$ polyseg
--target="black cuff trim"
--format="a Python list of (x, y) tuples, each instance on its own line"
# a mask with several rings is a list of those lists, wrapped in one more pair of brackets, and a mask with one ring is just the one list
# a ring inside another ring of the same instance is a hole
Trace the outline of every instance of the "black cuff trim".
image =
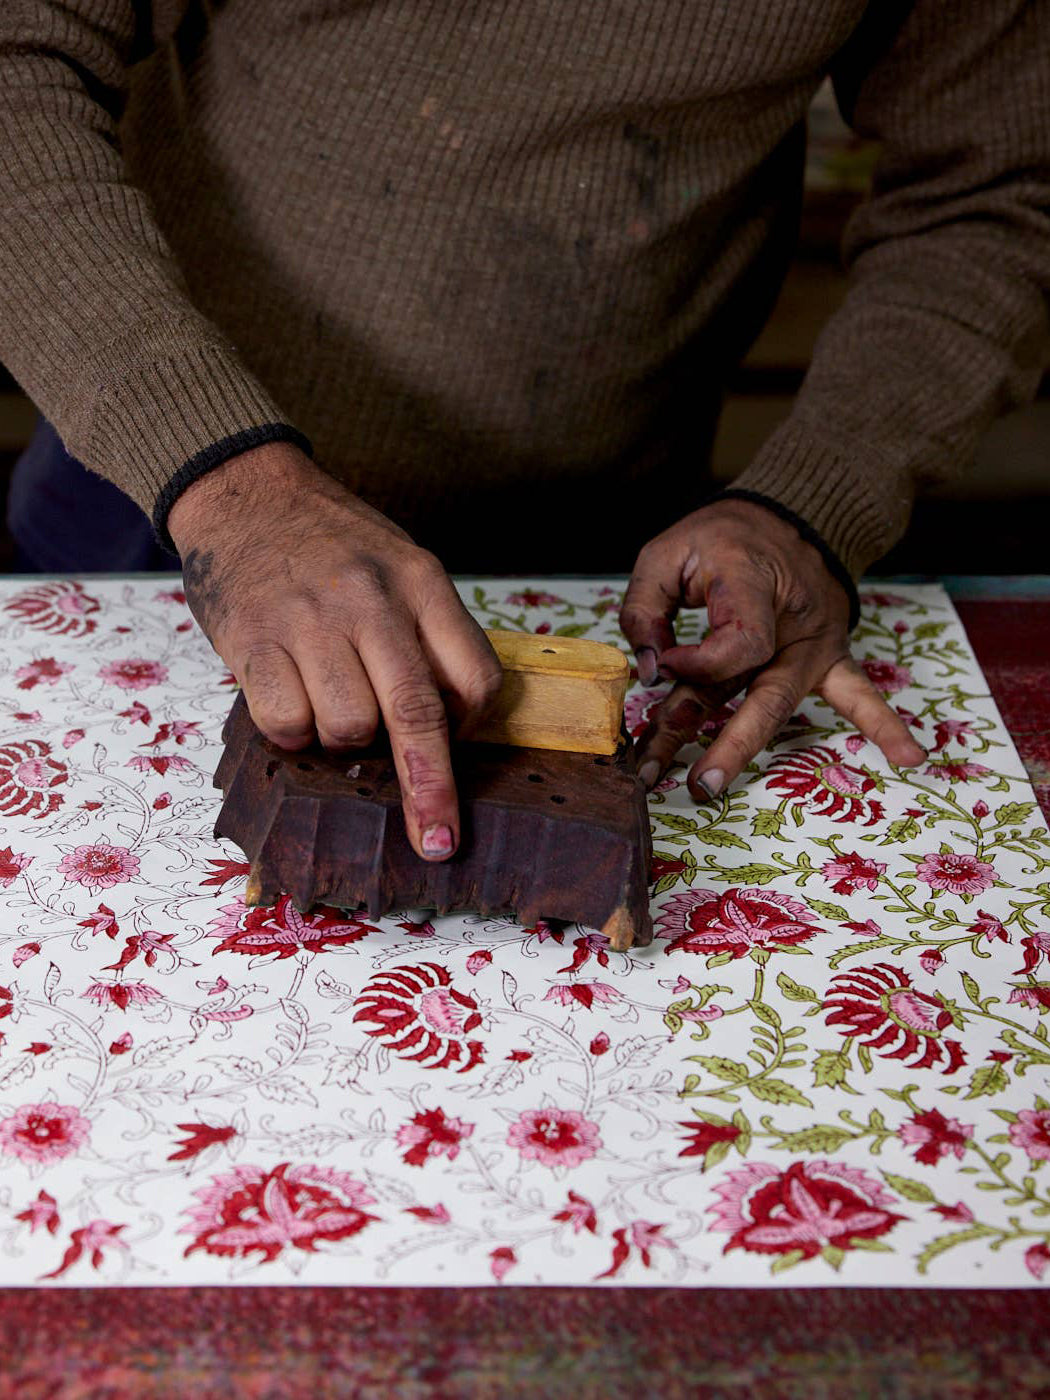
[(804, 540), (817, 549), (830, 573), (845, 591), (849, 602), (849, 616), (848, 627), (851, 632), (858, 623), (860, 612), (860, 601), (854, 581), (842, 561), (815, 529), (790, 509), (775, 499), (746, 489), (730, 487), (717, 492), (705, 501), (704, 505), (725, 499), (738, 499), (762, 506), (793, 526)]
[(197, 453), (178, 469), (159, 494), (154, 508), (152, 521), (157, 538), (165, 549), (178, 553), (167, 531), (167, 517), (175, 502), (191, 484), (237, 455), (267, 443), (289, 442), (313, 458), (313, 448), (308, 438), (294, 427), (281, 423), (270, 423), (244, 430), (224, 438)]

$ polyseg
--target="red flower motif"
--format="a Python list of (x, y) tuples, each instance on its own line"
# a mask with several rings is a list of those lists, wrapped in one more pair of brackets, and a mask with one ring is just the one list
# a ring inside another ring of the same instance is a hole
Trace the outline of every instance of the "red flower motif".
[(917, 866), (915, 872), (916, 878), (930, 885), (931, 889), (958, 894), (981, 894), (995, 883), (996, 873), (993, 864), (979, 861), (973, 856), (950, 853), (928, 853)]
[(482, 949), (474, 952), (468, 956), (466, 964), (467, 971), (472, 975), (476, 975), (492, 963), (492, 953), (487, 949)]
[(194, 772), (198, 771), (192, 761), (180, 755), (154, 755), (134, 755), (128, 759), (125, 766), (129, 766), (140, 772), (155, 772), (163, 777), (168, 771), (181, 772)]
[(964, 748), (967, 744), (967, 737), (975, 735), (975, 731), (971, 722), (967, 720), (940, 720), (935, 724), (933, 749), (939, 752), (953, 739), (959, 742)]
[(740, 1135), (741, 1129), (734, 1124), (716, 1124), (699, 1120), (692, 1121), (680, 1121), (679, 1126), (683, 1127), (692, 1135), (686, 1146), (677, 1154), (682, 1157), (690, 1157), (694, 1156), (705, 1157), (711, 1148), (718, 1143), (733, 1143)]
[(10, 846), (0, 850), (0, 888), (9, 887), (23, 870), (30, 865), (34, 857), (23, 854), (15, 854)]
[(930, 776), (938, 780), (952, 783), (987, 776), (991, 771), (988, 767), (979, 763), (961, 758), (944, 757), (939, 759), (930, 760), (924, 770), (925, 775)]
[(597, 1231), (597, 1214), (591, 1202), (575, 1191), (569, 1189), (567, 1205), (551, 1217), (556, 1221), (571, 1224), (575, 1235), (584, 1229), (593, 1234)]
[(68, 769), (64, 763), (50, 757), (51, 749), (45, 741), (31, 739), (0, 745), (0, 816), (32, 815), (36, 820), (51, 815), (61, 804), (64, 798), (53, 790), (68, 781)]
[(195, 1236), (183, 1254), (185, 1258), (199, 1249), (216, 1256), (245, 1258), (257, 1251), (261, 1262), (272, 1262), (286, 1247), (313, 1253), (319, 1242), (338, 1242), (357, 1234), (378, 1217), (366, 1213), (362, 1207), (376, 1203), (362, 1184), (345, 1172), (315, 1165), (295, 1167), (283, 1162), (269, 1171), (256, 1166), (235, 1166), (231, 1172), (213, 1177), (210, 1185), (195, 1192), (199, 1203), (186, 1209), (191, 1222), (182, 1232)]
[(558, 973), (576, 973), (594, 956), (599, 966), (606, 969), (609, 965), (609, 939), (603, 934), (595, 932), (581, 935), (573, 940), (573, 955), (570, 964), (558, 969)]
[(212, 886), (221, 887), (232, 880), (247, 877), (250, 871), (250, 864), (246, 862), (223, 859), (212, 859), (207, 862), (212, 868), (212, 873), (201, 881), (202, 887)]
[(818, 1159), (793, 1163), (784, 1171), (770, 1164), (751, 1163), (725, 1174), (714, 1190), (720, 1200), (711, 1209), (715, 1217), (713, 1228), (732, 1232), (723, 1253), (739, 1248), (751, 1253), (779, 1255), (798, 1252), (803, 1259), (810, 1259), (826, 1250), (853, 1250), (859, 1241), (875, 1239), (887, 1234), (904, 1217), (887, 1209), (895, 1201), (874, 1178), (859, 1169)]
[(564, 600), (556, 595), (540, 591), (528, 589), (507, 595), (505, 602), (510, 605), (526, 607), (551, 606), (562, 604)]
[(574, 1007), (579, 1006), (590, 1011), (595, 1006), (606, 1007), (615, 1004), (623, 999), (623, 994), (608, 984), (597, 982), (575, 982), (551, 986), (543, 1000), (551, 1000), (562, 1006)]
[(684, 859), (653, 854), (650, 871), (651, 877), (650, 883), (654, 883), (668, 875), (680, 876), (689, 868)]
[(577, 1111), (553, 1108), (523, 1111), (506, 1136), (508, 1145), (516, 1147), (523, 1158), (537, 1161), (549, 1167), (575, 1167), (594, 1156), (601, 1145), (598, 1125), (586, 1119)]
[(974, 924), (968, 927), (968, 931), (984, 936), (989, 942), (994, 941), (1010, 942), (1009, 933), (999, 918), (979, 908), (977, 920)]
[(60, 1218), (55, 1199), (46, 1191), (40, 1190), (36, 1199), (27, 1208), (15, 1215), (16, 1220), (29, 1224), (31, 1233), (35, 1233), (38, 1227), (44, 1228), (53, 1236), (59, 1227)]
[(168, 668), (159, 662), (138, 658), (127, 659), (109, 662), (99, 669), (99, 676), (103, 681), (127, 691), (140, 691), (155, 685), (161, 684), (168, 679)]
[(212, 953), (233, 952), (259, 957), (274, 954), (278, 960), (289, 958), (301, 952), (316, 954), (330, 948), (348, 946), (379, 930), (355, 916), (327, 906), (320, 906), (308, 915), (299, 914), (289, 895), (282, 895), (275, 906), (248, 909), (242, 900), (222, 908), (220, 915), (209, 924), (209, 937), (223, 939)]
[[(1019, 1004), (1032, 1008), (1039, 1007), (1050, 1007), (1050, 982), (1040, 982), (1033, 985), (1029, 984), (1014, 984), (1008, 998), (1008, 1003)], [(0, 1018), (6, 1013), (0, 1007)]]
[(141, 723), (148, 726), (152, 721), (151, 711), (141, 702), (135, 699), (129, 707), (118, 712), (120, 717), (129, 719), (130, 723)]
[(215, 1126), (198, 1122), (176, 1124), (178, 1130), (188, 1135), (184, 1139), (176, 1143), (176, 1151), (168, 1155), (167, 1160), (172, 1161), (190, 1160), (211, 1146), (222, 1144), (237, 1136), (237, 1130), (231, 1126)]
[(1032, 1161), (1050, 1160), (1050, 1109), (1024, 1109), (1018, 1113), (1016, 1121), (1010, 1124), (1008, 1130), (1011, 1144), (1025, 1152)]
[(105, 1249), (111, 1244), (126, 1251), (127, 1245), (117, 1237), (126, 1225), (115, 1225), (97, 1218), (86, 1226), (71, 1232), (71, 1241), (58, 1268), (45, 1274), (41, 1278), (55, 1278), (65, 1273), (86, 1253), (90, 1259), (93, 1269), (98, 1270), (103, 1262)]
[(904, 1060), (913, 1055), (908, 1067), (916, 1069), (928, 1068), (946, 1061), (942, 1074), (954, 1073), (966, 1060), (959, 1042), (943, 1037), (943, 1032), (953, 1024), (952, 1015), (941, 998), (918, 992), (902, 970), (881, 962), (874, 967), (857, 968), (851, 972), (838, 974), (832, 979), (834, 994), (825, 999), (826, 1025), (842, 1028), (841, 1033), (849, 1038), (867, 1037), (860, 1042), (886, 1058)]
[(898, 1135), (902, 1142), (909, 1146), (916, 1146), (915, 1160), (925, 1165), (936, 1165), (945, 1155), (952, 1154), (960, 1160), (964, 1157), (966, 1146), (974, 1131), (974, 1125), (965, 1125), (954, 1119), (946, 1119), (938, 1110), (934, 1109), (913, 1116), (899, 1128)]
[(24, 1105), (0, 1123), (0, 1151), (32, 1164), (48, 1164), (73, 1154), (89, 1139), (91, 1124), (75, 1107), (48, 1101), (43, 1103)]
[(87, 636), (96, 629), (97, 623), (92, 614), (97, 613), (100, 607), (98, 600), (86, 593), (82, 585), (74, 581), (63, 580), (34, 586), (18, 594), (4, 605), (4, 610), (32, 629), (52, 634), (73, 637)]
[(129, 1006), (148, 1006), (164, 1000), (163, 995), (156, 989), (142, 982), (125, 982), (120, 980), (112, 982), (94, 981), (82, 995), (84, 999), (90, 1000), (103, 1009), (114, 1006), (123, 1012)]
[(418, 1206), (406, 1207), (404, 1213), (408, 1213), (424, 1222), (434, 1224), (449, 1224), (452, 1218), (444, 1204), (439, 1203), (433, 1207)]
[(842, 854), (826, 862), (821, 868), (821, 873), (831, 885), (834, 892), (841, 894), (853, 893), (859, 889), (875, 890), (878, 886), (879, 878), (886, 870), (886, 864), (872, 860), (855, 852)]
[(1038, 1281), (1042, 1281), (1043, 1277), (1050, 1262), (1050, 1247), (1045, 1243), (1041, 1242), (1031, 1245), (1025, 1252), (1025, 1265), (1034, 1278)]
[(16, 670), (17, 689), (29, 690), (40, 684), (55, 685), (63, 675), (74, 669), (71, 665), (62, 664), (49, 657), (35, 660)]
[(657, 920), (658, 936), (672, 939), (665, 951), (669, 954), (675, 950), (707, 955), (730, 953), (734, 959), (745, 957), (755, 949), (774, 951), (779, 947), (793, 946), (809, 940), (816, 932), (814, 916), (804, 905), (784, 894), (757, 888), (738, 888), (721, 892), (708, 889), (697, 889), (674, 896), (662, 906), (662, 913)]
[(506, 1275), (518, 1262), (514, 1249), (508, 1246), (499, 1246), (489, 1253), (491, 1273), (498, 1283), (502, 1281)]
[(876, 689), (887, 695), (898, 693), (914, 684), (913, 675), (907, 667), (886, 660), (869, 658), (861, 661), (861, 666)]
[(589, 1051), (593, 1056), (597, 1057), (607, 1053), (610, 1048), (610, 1038), (606, 1032), (602, 1031), (595, 1035), (592, 1039), (589, 1046)]
[(446, 1155), (451, 1162), (458, 1156), (462, 1142), (473, 1134), (475, 1125), (464, 1123), (460, 1118), (448, 1118), (441, 1108), (420, 1111), (410, 1121), (399, 1128), (396, 1137), (399, 1146), (408, 1149), (403, 1155), (403, 1160), (406, 1164), (421, 1167), (430, 1158)]
[(115, 938), (119, 932), (119, 926), (112, 909), (100, 902), (97, 911), (89, 916), (84, 920), (78, 921), (78, 927), (88, 928), (93, 935), (100, 933), (107, 935), (111, 939)]
[(871, 591), (859, 595), (859, 600), (863, 606), (876, 608), (902, 606), (908, 604), (911, 600), (907, 597), (890, 592), (876, 591)]
[(354, 1021), (373, 1025), (365, 1034), (380, 1039), (400, 1058), (418, 1062), (433, 1070), (447, 1068), (466, 1058), (458, 1072), (465, 1073), (483, 1060), (483, 1047), (480, 1041), (465, 1039), (482, 1022), (475, 998), (454, 989), (446, 969), (437, 964), (427, 962), (420, 965), (396, 967), (375, 976), (356, 999)]
[(1050, 932), (1041, 932), (1022, 938), (1021, 943), (1024, 950), (1024, 958), (1023, 967), (1017, 971), (1024, 974), (1031, 973), (1038, 966), (1041, 959), (1046, 958), (1050, 961)]
[(772, 760), (766, 780), (767, 787), (784, 795), (797, 806), (810, 809), (837, 822), (853, 822), (865, 816), (864, 826), (872, 826), (884, 816), (884, 808), (880, 802), (867, 796), (877, 785), (875, 779), (863, 770), (845, 762), (837, 752), (828, 746), (817, 745), (809, 748), (784, 754)]
[(636, 1220), (628, 1227), (617, 1228), (612, 1234), (614, 1244), (612, 1258), (609, 1268), (597, 1275), (596, 1279), (611, 1278), (617, 1275), (630, 1256), (632, 1247), (638, 1249), (641, 1262), (646, 1269), (652, 1266), (652, 1247), (659, 1246), (670, 1249), (674, 1248), (672, 1241), (660, 1237), (665, 1225), (651, 1223), (644, 1220)]
[(968, 1224), (973, 1223), (975, 1217), (969, 1207), (960, 1201), (954, 1205), (944, 1205), (938, 1204), (931, 1207), (932, 1211), (940, 1215), (944, 1220), (954, 1223), (963, 1223)]
[(139, 874), (140, 860), (130, 849), (112, 845), (106, 841), (78, 846), (60, 862), (57, 868), (69, 883), (75, 883), (93, 891), (110, 888), (120, 883), (130, 881)]

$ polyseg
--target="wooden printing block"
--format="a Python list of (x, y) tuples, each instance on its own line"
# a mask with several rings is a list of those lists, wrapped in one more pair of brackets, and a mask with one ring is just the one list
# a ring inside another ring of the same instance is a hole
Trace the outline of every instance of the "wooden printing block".
[(225, 748), (214, 779), (225, 795), (214, 832), (240, 845), (251, 865), (246, 898), (249, 905), (270, 905), (287, 892), (301, 913), (321, 903), (348, 910), (364, 907), (371, 918), (403, 909), (470, 910), (486, 914), (513, 914), (527, 926), (545, 918), (576, 922), (603, 931), (617, 950), (652, 942), (648, 883), (652, 849), (645, 790), (636, 775), (631, 741), (624, 733), (614, 754), (600, 755), (482, 742), (453, 744), (452, 759), (461, 809), (461, 841), (455, 856), (444, 862), (425, 862), (409, 846), (401, 809), (401, 791), (386, 740), (351, 754), (333, 755), (317, 746), (291, 754), (269, 743), (257, 730), (239, 694), (223, 729)]

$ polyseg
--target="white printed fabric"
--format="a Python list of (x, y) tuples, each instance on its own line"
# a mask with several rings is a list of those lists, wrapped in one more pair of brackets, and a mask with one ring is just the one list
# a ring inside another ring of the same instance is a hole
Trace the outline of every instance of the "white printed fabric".
[[(820, 701), (807, 700), (778, 742), (721, 801), (697, 807), (682, 782), (695, 745), (653, 795), (655, 945), (618, 954), (593, 929), (407, 910), (376, 921), (335, 910), (245, 909), (242, 853), (211, 836), (219, 798), (211, 783), (234, 684), (197, 630), (174, 581), (0, 582), (0, 1284), (336, 1284), (1034, 1285), (1050, 1264), (1050, 972), (1050, 837), (951, 605), (935, 586), (866, 595), (855, 646), (869, 673), (931, 753), (924, 767), (900, 772)], [(597, 582), (464, 584), (463, 596), (483, 624), (623, 642), (616, 628), (619, 586)], [(659, 692), (632, 690), (627, 723), (637, 733)], [(683, 640), (699, 637), (702, 614), (680, 623)]]

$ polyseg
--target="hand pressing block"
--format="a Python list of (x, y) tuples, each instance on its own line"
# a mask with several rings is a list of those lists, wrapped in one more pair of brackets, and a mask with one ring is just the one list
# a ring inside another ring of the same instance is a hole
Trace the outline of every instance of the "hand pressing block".
[(286, 891), (302, 913), (321, 903), (345, 909), (365, 908), (371, 917), (402, 909), (473, 910), (485, 914), (515, 914), (526, 926), (548, 917), (601, 929), (616, 950), (652, 942), (648, 895), (651, 842), (645, 791), (635, 772), (633, 747), (621, 719), (629, 675), (627, 660), (615, 647), (580, 639), (491, 631), (487, 633), (504, 667), (504, 684), (488, 716), (467, 741), (452, 744), (452, 761), (461, 807), (461, 840), (456, 854), (445, 862), (424, 862), (410, 847), (403, 823), (399, 783), (386, 739), (351, 754), (331, 754), (318, 747), (291, 754), (270, 744), (255, 727), (239, 694), (223, 729), (225, 748), (214, 779), (225, 795), (214, 832), (239, 844), (251, 865), (246, 896), (249, 905), (271, 905)]

